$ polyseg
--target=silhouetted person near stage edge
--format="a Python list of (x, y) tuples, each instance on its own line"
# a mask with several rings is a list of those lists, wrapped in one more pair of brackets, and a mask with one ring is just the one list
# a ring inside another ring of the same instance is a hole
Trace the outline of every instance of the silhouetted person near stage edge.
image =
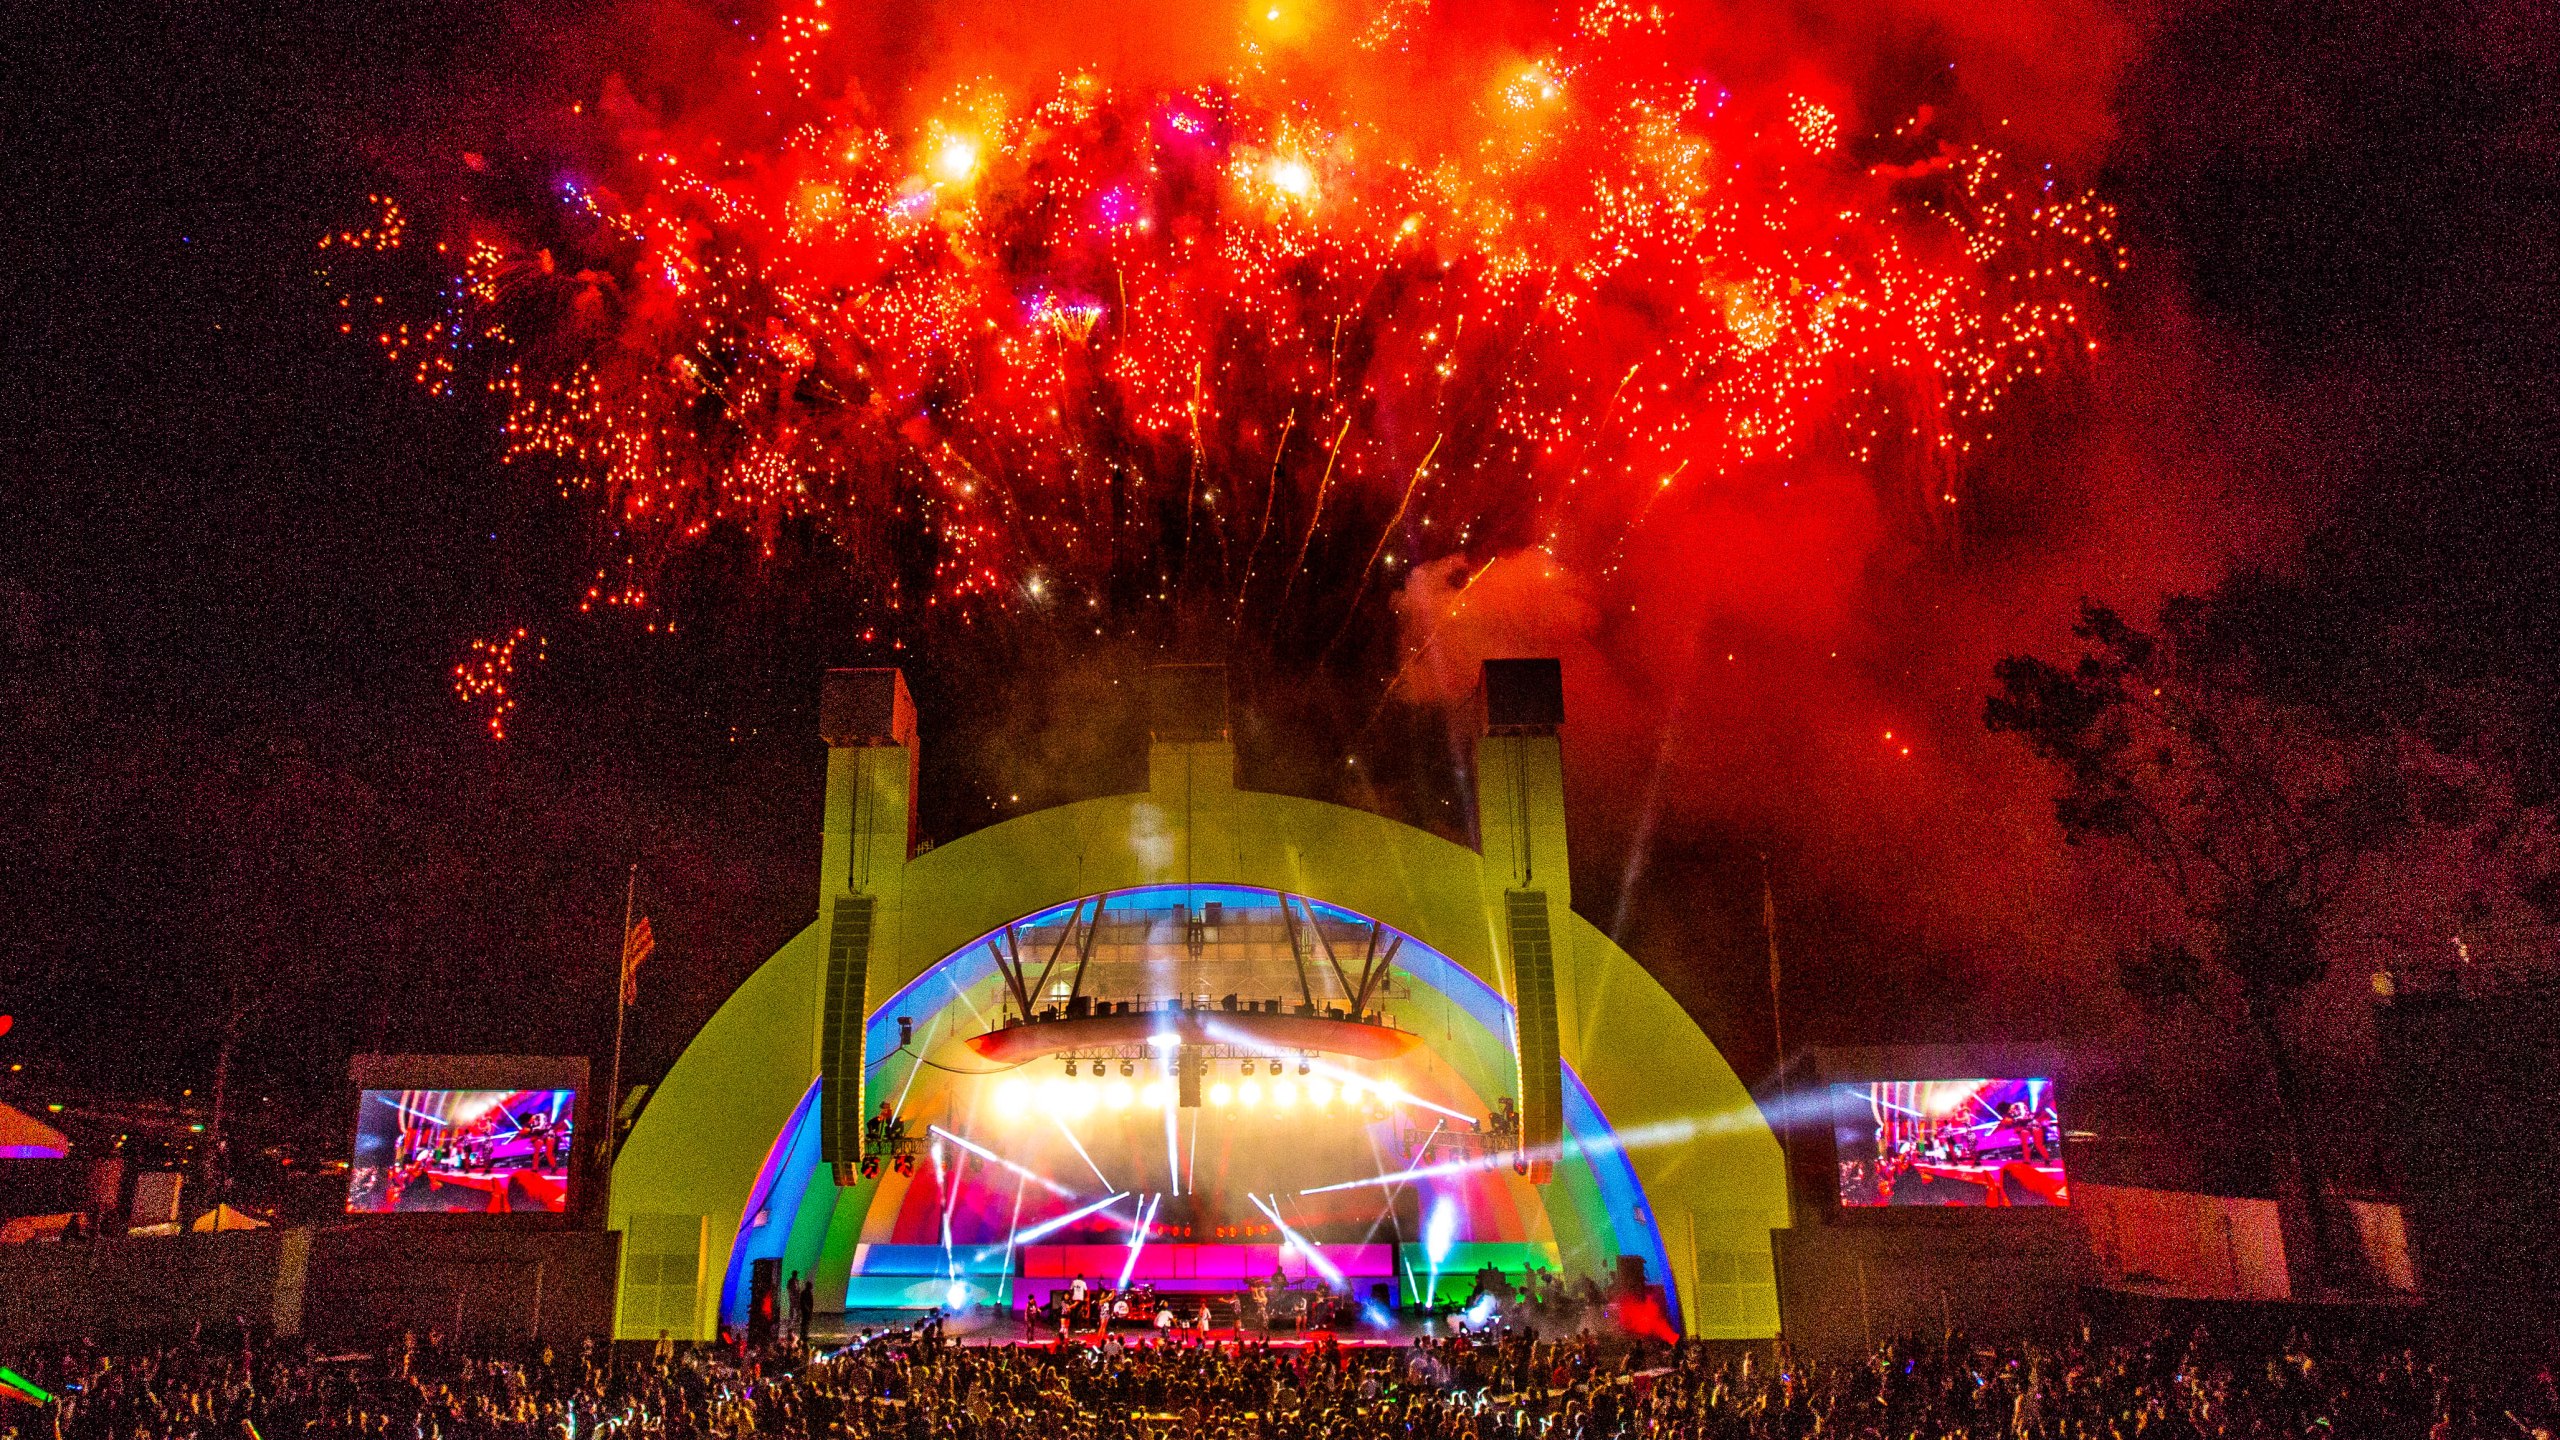
[(800, 1272), (793, 1271), (787, 1283), (787, 1289), (791, 1330), (798, 1344), (805, 1350), (809, 1342), (814, 1310), (814, 1282), (803, 1277)]

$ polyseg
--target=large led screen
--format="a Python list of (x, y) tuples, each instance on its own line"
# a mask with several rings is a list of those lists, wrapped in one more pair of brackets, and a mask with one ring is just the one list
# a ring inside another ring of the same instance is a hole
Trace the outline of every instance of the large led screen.
[(2068, 1192), (2055, 1087), (2049, 1078), (1879, 1081), (1837, 1084), (1833, 1087), (1841, 1204), (1846, 1207), (1992, 1207), (2068, 1205)]
[(568, 1204), (575, 1090), (370, 1090), (361, 1097), (346, 1211), (366, 1214), (563, 1212)]

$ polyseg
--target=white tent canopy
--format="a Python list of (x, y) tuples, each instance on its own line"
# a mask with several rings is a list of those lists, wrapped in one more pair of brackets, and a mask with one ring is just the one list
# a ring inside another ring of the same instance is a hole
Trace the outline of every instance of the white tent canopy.
[(269, 1223), (235, 1208), (226, 1202), (219, 1204), (212, 1210), (198, 1217), (192, 1222), (190, 1229), (196, 1232), (228, 1231), (267, 1228)]

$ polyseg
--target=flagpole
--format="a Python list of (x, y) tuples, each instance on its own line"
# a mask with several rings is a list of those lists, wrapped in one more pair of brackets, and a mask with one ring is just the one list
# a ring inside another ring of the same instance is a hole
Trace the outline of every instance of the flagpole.
[[(1797, 1226), (1796, 1177), (1792, 1153), (1792, 1132), (1796, 1118), (1788, 1101), (1788, 1066), (1783, 1034), (1780, 953), (1777, 941), (1774, 887), (1768, 854), (1763, 850), (1763, 923), (1770, 964), (1769, 982), (1775, 1067), (1774, 1087), (1777, 1099), (1777, 1131), (1782, 1153), (1782, 1190), (1787, 1228), (1792, 1233)], [(1787, 1291), (1783, 1242), (1773, 1235), (1771, 1248), (1772, 1272), (1779, 1312), (1773, 1354), (1779, 1368), (1786, 1366), (1788, 1351), (1785, 1330)]]
[(635, 909), (637, 861), (631, 864), (627, 875), (625, 916), (614, 964), (616, 1011), (615, 1027), (600, 1151), (605, 1180), (604, 1193), (609, 1197), (613, 1157), (618, 1144), (618, 1125), (620, 1102), (620, 1075), (628, 994), (630, 990), (629, 947)]
[(1768, 855), (1763, 851), (1764, 908), (1763, 913), (1764, 930), (1769, 957), (1769, 984), (1773, 1041), (1775, 1052), (1775, 1084), (1779, 1113), (1778, 1130), (1786, 1172), (1786, 1192), (1789, 1228), (1795, 1224), (1795, 1177), (1792, 1160), (1792, 1134), (1795, 1119), (1789, 1101), (1789, 1071), (1783, 1033), (1780, 953), (1777, 940), (1774, 889)]

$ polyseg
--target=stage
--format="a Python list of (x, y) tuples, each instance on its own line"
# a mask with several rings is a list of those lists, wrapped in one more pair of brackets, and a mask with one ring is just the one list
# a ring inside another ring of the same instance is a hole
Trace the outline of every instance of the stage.
[(1470, 1301), (1478, 1273), (1617, 1289), (1630, 1272), (1658, 1291), (1668, 1325), (1704, 1336), (1764, 1337), (1777, 1320), (1768, 1232), (1786, 1221), (1781, 1154), (1753, 1099), (1689, 1016), (1628, 956), (1570, 909), (1560, 789), (1561, 678), (1553, 661), (1488, 665), (1478, 849), (1349, 808), (1237, 786), (1222, 674), (1189, 666), (1150, 672), (1148, 788), (1020, 815), (922, 852), (909, 824), (920, 737), (902, 676), (887, 670), (831, 672), (819, 711), (829, 759), (817, 919), (726, 1002), (648, 1098), (615, 1162), (609, 1223), (626, 1235), (617, 1334), (707, 1339), (765, 1312), (757, 1297), (811, 1284), (822, 1313), (1022, 1312), (1082, 1277), (1090, 1288), (1233, 1294), (1259, 1281), (1325, 1289), (1350, 1316), (1393, 1316)]
[[(1114, 1326), (1107, 1337), (1128, 1344), (1266, 1343), (1287, 1349), (1331, 1343), (1345, 1346), (1408, 1345), (1421, 1336), (1449, 1334), (1445, 1320), (1396, 1319), (1384, 1328), (1364, 1326), (1354, 1329), (1317, 1331), (1304, 1334), (1224, 1327), (1204, 1333), (1185, 1329), (1162, 1333), (1150, 1326)], [(1032, 1345), (1051, 1349), (1062, 1342), (1055, 1326), (1044, 1322), (1027, 1334), (1020, 1314), (979, 1310), (943, 1317), (945, 1336), (952, 1341), (976, 1345)], [(812, 1323), (812, 1345), (823, 1348), (849, 1343), (865, 1334), (913, 1325), (924, 1317), (913, 1311), (848, 1312), (818, 1315)], [(1064, 1343), (1088, 1346), (1100, 1344), (1106, 1336), (1089, 1329), (1068, 1338)]]
[[(1183, 1329), (1161, 1332), (1150, 1326), (1114, 1326), (1107, 1337), (1124, 1345), (1268, 1344), (1281, 1350), (1330, 1345), (1345, 1347), (1407, 1347), (1422, 1339), (1444, 1339), (1454, 1334), (1451, 1315), (1424, 1317), (1408, 1312), (1392, 1316), (1382, 1325), (1366, 1324), (1302, 1333), (1227, 1326), (1204, 1332)], [(944, 1335), (955, 1344), (1055, 1348), (1062, 1343), (1087, 1347), (1101, 1344), (1106, 1336), (1088, 1329), (1062, 1341), (1055, 1326), (1044, 1322), (1027, 1334), (1020, 1314), (981, 1310), (943, 1317)], [(851, 1311), (815, 1316), (811, 1329), (811, 1345), (821, 1350), (851, 1343), (867, 1334), (914, 1325), (924, 1317), (913, 1311)], [(1485, 1327), (1467, 1325), (1467, 1334), (1480, 1335), (1493, 1327), (1524, 1324), (1546, 1338), (1577, 1333), (1583, 1316), (1560, 1314), (1549, 1316), (1502, 1315)]]

